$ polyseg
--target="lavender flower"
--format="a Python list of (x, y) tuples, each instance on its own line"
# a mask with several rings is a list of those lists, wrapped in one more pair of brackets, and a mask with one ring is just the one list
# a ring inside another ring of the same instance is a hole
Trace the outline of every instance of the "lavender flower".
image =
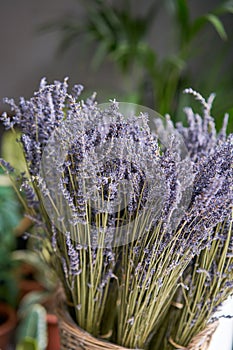
[(10, 174), (14, 172), (14, 168), (9, 164), (10, 163), (4, 160), (5, 159), (0, 158), (0, 165), (4, 170), (6, 173)]
[(38, 206), (39, 204), (37, 199), (33, 188), (29, 183), (27, 179), (23, 178), (23, 182), (20, 189), (21, 190), (23, 191), (26, 197), (26, 200), (29, 208), (38, 208)]

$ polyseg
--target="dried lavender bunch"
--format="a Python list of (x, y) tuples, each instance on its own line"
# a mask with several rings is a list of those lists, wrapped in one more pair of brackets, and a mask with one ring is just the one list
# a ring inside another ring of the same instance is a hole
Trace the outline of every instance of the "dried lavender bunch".
[[(188, 143), (189, 136), (185, 138), (185, 129), (179, 125), (178, 130), (183, 135), (190, 158), (182, 154), (176, 130), (169, 119), (162, 133), (171, 136), (164, 149), (160, 147), (158, 136), (150, 132), (147, 114), (125, 116), (117, 102), (113, 101), (103, 109), (95, 102), (95, 95), (85, 101), (78, 100), (83, 87), (77, 84), (69, 94), (67, 79), (48, 86), (43, 78), (38, 92), (28, 101), (21, 98), (18, 106), (13, 100), (7, 100), (15, 114), (12, 119), (5, 114), (1, 118), (7, 129), (21, 126), (23, 147), (28, 168), (29, 178), (23, 185), (30, 203), (30, 215), (37, 215), (36, 201), (31, 192), (32, 186), (39, 203), (39, 215), (44, 220), (46, 237), (49, 242), (53, 266), (62, 282), (74, 318), (79, 326), (98, 337), (103, 336), (113, 342), (131, 348), (145, 348), (154, 332), (159, 329), (179, 284), (179, 279), (194, 256), (212, 241), (211, 234), (214, 226), (228, 217), (231, 210), (232, 193), (226, 189), (231, 184), (232, 170), (232, 137), (219, 136), (219, 142), (206, 142), (204, 151), (197, 156)], [(209, 211), (214, 200), (215, 215)], [(193, 164), (195, 178), (189, 171)], [(190, 122), (189, 132), (193, 133), (193, 126)]]
[(168, 332), (170, 336), (164, 338), (164, 345), (169, 337), (170, 347), (168, 344), (164, 347), (167, 349), (173, 349), (174, 343), (182, 345), (183, 347), (187, 346), (194, 336), (205, 329), (206, 325), (217, 320), (214, 315), (223, 301), (233, 294), (233, 251), (232, 228), (232, 218), (222, 223), (217, 225), (213, 233), (214, 237), (209, 247), (205, 248), (198, 257), (194, 260), (182, 282), (182, 287), (174, 301), (175, 306), (178, 300), (183, 303), (183, 307), (176, 312), (172, 312), (174, 318), (170, 319)]
[[(204, 117), (196, 116), (191, 110), (185, 111), (188, 112), (189, 127), (185, 128), (179, 124), (177, 128), (183, 134), (185, 142), (191, 158), (194, 164), (195, 174), (192, 199), (184, 217), (182, 230), (184, 234), (184, 255), (187, 251), (186, 240), (190, 240), (193, 248), (192, 252), (198, 257), (202, 249), (207, 246), (201, 254), (200, 261), (209, 249), (212, 241), (215, 247), (217, 236), (221, 237), (221, 223), (227, 221), (231, 217), (233, 197), (232, 187), (233, 179), (233, 173), (232, 169), (233, 159), (233, 140), (232, 135), (226, 136), (226, 125), (227, 117), (225, 117), (223, 127), (220, 133), (217, 134), (213, 120), (209, 113), (211, 108), (212, 96), (204, 106)], [(231, 271), (226, 272), (231, 263), (229, 263), (232, 252), (232, 243), (229, 249), (224, 261), (224, 254), (229, 244), (229, 237), (232, 242), (232, 231), (231, 227), (225, 236), (225, 240), (217, 240), (217, 246), (223, 247), (219, 254), (214, 250), (215, 255), (210, 258), (213, 259), (217, 269), (221, 271), (224, 265), (226, 269), (224, 273), (220, 276), (223, 278), (219, 281), (220, 274), (217, 272), (218, 278), (215, 276), (211, 294), (214, 290), (215, 296), (209, 306), (209, 313), (203, 311), (196, 323), (198, 327), (194, 327), (191, 333), (189, 328), (184, 330), (185, 318), (179, 323), (173, 323), (175, 325), (179, 324), (179, 328), (180, 336), (185, 342), (180, 345), (187, 345), (191, 338), (204, 328), (210, 317), (222, 301), (232, 294), (232, 275)], [(161, 344), (158, 340), (160, 335), (159, 331), (164, 326), (160, 324), (159, 328), (155, 325), (156, 332), (154, 349), (161, 349)], [(202, 291), (199, 295), (200, 300), (198, 305), (205, 304), (210, 295)], [(165, 330), (162, 348), (166, 348), (165, 344), (167, 340), (167, 329), (172, 326), (167, 324)], [(184, 313), (188, 314), (190, 318), (194, 323), (193, 314), (189, 315), (189, 305), (184, 305)], [(196, 240), (197, 234), (202, 235), (203, 240), (200, 246)], [(197, 284), (198, 292), (200, 287), (201, 288), (194, 273), (193, 279)], [(173, 129), (174, 126), (168, 117), (168, 126)], [(222, 256), (220, 264), (218, 262), (219, 256)], [(191, 295), (190, 302), (197, 302), (192, 300), (193, 295)], [(176, 327), (173, 334), (176, 334), (177, 329)], [(193, 143), (190, 143), (191, 134)], [(170, 308), (167, 315), (169, 319)], [(178, 338), (174, 337), (175, 340), (180, 338), (178, 333)], [(204, 233), (208, 234), (204, 239)], [(186, 270), (183, 275), (186, 276), (187, 272)], [(185, 334), (187, 338), (182, 338)]]
[(150, 349), (163, 349), (170, 350), (179, 348), (186, 349), (196, 335), (205, 330), (206, 326), (214, 322), (219, 318), (215, 316), (215, 313), (226, 299), (233, 294), (233, 264), (232, 217), (231, 219), (217, 225), (213, 232), (214, 239), (210, 238), (209, 246), (202, 250), (199, 256), (196, 256), (183, 274), (180, 280), (180, 286), (175, 296), (167, 313), (164, 323), (157, 333), (151, 345)]
[[(193, 221), (191, 226), (200, 231), (202, 226), (210, 228), (210, 234), (204, 248), (201, 252), (197, 252), (195, 257), (184, 272), (180, 280), (180, 286), (167, 313), (167, 317), (158, 333), (151, 349), (167, 349), (186, 348), (196, 334), (204, 330), (207, 324), (216, 321), (215, 313), (226, 299), (233, 294), (233, 237), (232, 233), (233, 213), (232, 209), (233, 197), (233, 190), (232, 186), (233, 180), (233, 140), (232, 135), (226, 136), (227, 116), (225, 116), (222, 130), (217, 133), (213, 119), (210, 114), (213, 96), (206, 102), (202, 96), (189, 88), (186, 92), (192, 94), (203, 104), (204, 110), (203, 118), (196, 114), (190, 109), (185, 108), (189, 123), (187, 129), (178, 123), (177, 128), (183, 136), (196, 170), (196, 177), (194, 181), (194, 189), (191, 203), (187, 214), (187, 222)], [(195, 217), (203, 216), (205, 220), (196, 225)], [(193, 214), (194, 207), (196, 210)]]

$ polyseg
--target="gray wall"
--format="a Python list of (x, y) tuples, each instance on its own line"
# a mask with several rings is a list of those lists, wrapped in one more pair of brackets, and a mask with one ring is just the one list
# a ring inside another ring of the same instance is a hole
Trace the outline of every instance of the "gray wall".
[[(76, 13), (78, 17), (83, 16), (83, 10), (80, 4), (80, 0), (0, 0), (0, 46), (1, 50), (0, 63), (0, 111), (4, 109), (1, 99), (6, 96), (11, 97), (30, 96), (33, 90), (37, 88), (40, 78), (45, 76), (51, 81), (69, 76), (71, 83), (78, 82), (85, 84), (91, 90), (97, 90), (102, 99), (110, 92), (117, 91), (122, 92), (126, 89), (133, 89), (134, 76), (127, 87), (121, 85), (118, 73), (113, 68), (111, 64), (107, 64), (96, 72), (93, 72), (89, 65), (90, 61), (85, 57), (89, 57), (92, 48), (86, 48), (79, 42), (71, 49), (62, 56), (57, 56), (56, 51), (59, 40), (59, 33), (46, 33), (40, 34), (38, 28), (44, 23), (58, 18), (61, 16)], [(162, 54), (172, 48), (172, 40), (169, 39), (172, 32), (172, 28), (168, 17), (161, 11), (150, 39), (155, 46)], [(221, 1), (211, 0), (206, 1), (200, 0), (190, 0), (189, 2), (193, 9), (193, 16), (203, 12), (211, 8), (217, 3), (221, 3)], [(139, 10), (144, 8), (146, 2), (138, 2), (139, 6)]]
[[(63, 15), (77, 13), (77, 17), (82, 16), (82, 8), (78, 5), (78, 1), (68, 0), (42, 0), (38, 1), (28, 0), (0, 0), (0, 46), (1, 50), (0, 63), (0, 100), (6, 96), (11, 97), (30, 96), (33, 90), (37, 88), (39, 82), (41, 77), (46, 76), (50, 82), (55, 79), (62, 79), (66, 76), (70, 77), (71, 82), (79, 82), (87, 84), (90, 88), (100, 85), (103, 89), (114, 88), (118, 76), (113, 74), (112, 67), (103, 67), (102, 71), (94, 73), (90, 69), (88, 60), (87, 60), (84, 52), (89, 50), (79, 43), (74, 47), (61, 56), (57, 56), (57, 50), (59, 39), (59, 33), (40, 33), (39, 29), (42, 24), (57, 19)], [(2, 100), (0, 103), (0, 110), (3, 109)], [(111, 79), (108, 78), (111, 72)]]

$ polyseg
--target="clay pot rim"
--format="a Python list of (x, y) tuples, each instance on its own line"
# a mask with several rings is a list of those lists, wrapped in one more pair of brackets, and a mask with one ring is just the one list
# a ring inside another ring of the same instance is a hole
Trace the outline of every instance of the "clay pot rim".
[(57, 325), (58, 323), (58, 319), (56, 315), (55, 314), (47, 313), (46, 318), (47, 322), (50, 324)]
[(17, 323), (17, 318), (15, 310), (7, 304), (3, 303), (0, 303), (0, 313), (1, 315), (5, 315), (7, 318), (7, 319), (4, 323), (0, 325), (0, 336), (1, 336), (9, 331), (15, 327)]

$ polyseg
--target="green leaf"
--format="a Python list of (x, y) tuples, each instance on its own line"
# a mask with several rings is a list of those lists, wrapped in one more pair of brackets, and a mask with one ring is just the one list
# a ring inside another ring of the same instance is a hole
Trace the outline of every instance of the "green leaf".
[(16, 350), (39, 350), (41, 349), (38, 349), (38, 345), (35, 339), (32, 338), (28, 336), (19, 344), (18, 343)]
[[(122, 71), (125, 72), (128, 68), (130, 61), (130, 60), (132, 53), (129, 46), (124, 42), (120, 43), (119, 43), (116, 49), (111, 55), (112, 59), (116, 62)], [(131, 63), (132, 65), (132, 60)]]
[(25, 349), (41, 350), (45, 350), (47, 345), (47, 330), (46, 315), (46, 311), (42, 305), (38, 304), (34, 304), (27, 313), (25, 317), (21, 321), (20, 326), (18, 330), (18, 343), (16, 349), (18, 350)]
[(226, 2), (222, 4), (213, 11), (214, 14), (217, 15), (230, 13), (233, 14), (233, 1), (231, 0), (230, 1), (226, 1)]
[(176, 2), (177, 14), (178, 20), (181, 27), (184, 30), (189, 28), (189, 10), (187, 5), (187, 1), (185, 0), (177, 0)]
[(227, 35), (224, 27), (221, 21), (218, 17), (213, 14), (209, 14), (204, 17), (214, 26), (214, 27), (221, 38), (221, 39), (225, 40), (227, 39)]
[(96, 70), (102, 64), (104, 60), (109, 54), (109, 48), (111, 44), (107, 41), (102, 41), (104, 42), (100, 42), (94, 54), (92, 61), (92, 67)]
[(155, 52), (146, 44), (142, 42), (139, 46), (138, 44), (138, 57), (140, 60), (140, 62), (149, 73), (153, 75), (154, 74), (156, 69), (157, 57)]
[(207, 23), (211, 23), (221, 38), (221, 39), (225, 40), (227, 39), (227, 35), (224, 27), (220, 19), (215, 15), (211, 13), (197, 18), (193, 23), (191, 33), (193, 37), (197, 35), (197, 34)]

